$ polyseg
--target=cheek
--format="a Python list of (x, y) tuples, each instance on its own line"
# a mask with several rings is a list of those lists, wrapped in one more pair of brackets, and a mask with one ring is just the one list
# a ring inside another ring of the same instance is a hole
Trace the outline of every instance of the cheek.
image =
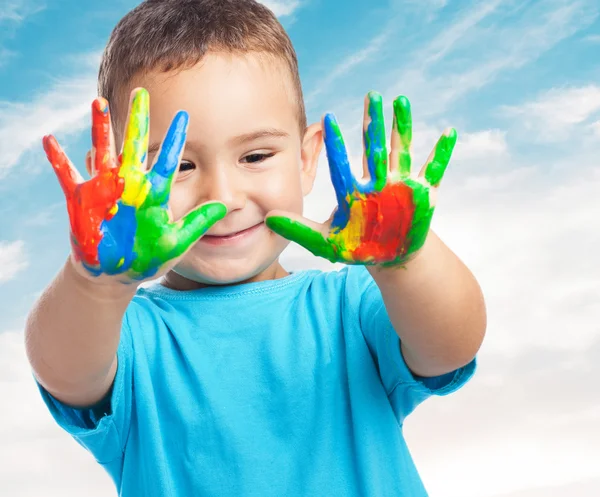
[(282, 168), (277, 170), (270, 171), (260, 180), (258, 185), (260, 196), (264, 201), (268, 209), (282, 209), (297, 212), (301, 211), (303, 203), (303, 198), (301, 185), (299, 168), (292, 164), (291, 167)]
[(189, 190), (189, 186), (184, 183), (175, 183), (172, 185), (168, 205), (172, 215), (173, 221), (179, 220), (196, 206), (195, 199)]

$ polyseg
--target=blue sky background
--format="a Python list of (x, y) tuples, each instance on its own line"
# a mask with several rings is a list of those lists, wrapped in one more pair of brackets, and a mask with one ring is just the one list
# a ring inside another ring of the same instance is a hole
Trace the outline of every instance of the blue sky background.
[[(451, 124), (460, 131), (501, 128), (511, 119), (499, 110), (506, 106), (516, 106), (536, 97), (541, 90), (558, 87), (584, 85), (590, 81), (599, 81), (600, 24), (596, 2), (518, 1), (469, 2), (436, 0), (431, 2), (405, 1), (377, 2), (312, 0), (277, 4), (281, 13), (294, 9), (291, 15), (281, 17), (298, 51), (309, 119), (317, 121), (326, 110), (336, 112), (346, 129), (352, 131), (357, 155), (360, 151), (361, 98), (370, 88), (383, 92), (390, 104), (395, 94), (404, 93), (411, 99), (416, 120), (423, 116), (440, 129)], [(82, 96), (94, 97), (97, 62), (113, 25), (137, 2), (114, 0), (93, 5), (75, 0), (49, 2), (4, 0), (0, 15), (0, 114), (1, 127), (29, 134), (21, 119), (35, 109), (49, 122), (38, 122), (26, 146), (0, 140), (0, 233), (3, 241), (23, 240), (22, 254), (29, 266), (25, 274), (0, 287), (0, 300), (6, 304), (5, 328), (19, 327), (34, 297), (49, 280), (67, 255), (65, 208), (61, 208), (62, 194), (41, 149), (41, 135), (52, 132), (69, 150), (70, 157), (81, 169), (85, 153), (90, 144), (88, 102)], [(534, 158), (547, 151), (532, 146), (528, 134), (509, 136), (512, 149)], [(554, 33), (542, 32), (550, 21), (558, 25)], [(492, 67), (483, 75), (476, 73), (479, 65)], [(461, 74), (473, 79), (466, 84), (460, 81)], [(73, 109), (69, 116), (56, 115), (66, 109)]]
[[(600, 5), (597, 0), (380, 0), (283, 0), (266, 2), (279, 16), (297, 49), (310, 122), (318, 120), (325, 111), (336, 112), (356, 167), (360, 168), (363, 95), (373, 88), (383, 93), (388, 110), (395, 95), (406, 94), (412, 102), (415, 125), (414, 156), (422, 164), (441, 131), (450, 124), (458, 129), (460, 139), (440, 193), (434, 228), (476, 274), (486, 294), (490, 324), (477, 378), (461, 394), (422, 406), (407, 427), (407, 437), (433, 497), (516, 497), (595, 496), (600, 494), (597, 463), (600, 459), (600, 400), (593, 379), (600, 377), (600, 267), (598, 263), (600, 201)], [(62, 192), (40, 146), (43, 134), (54, 133), (80, 170), (91, 142), (89, 113), (100, 54), (113, 26), (138, 1), (114, 0), (93, 3), (76, 0), (0, 0), (0, 387), (0, 395), (11, 408), (0, 413), (0, 491), (9, 495), (107, 495), (111, 487), (104, 474), (52, 423), (32, 388), (22, 348), (22, 328), (28, 309), (68, 256), (68, 223)], [(307, 216), (326, 219), (334, 202), (324, 159), (316, 186), (307, 201)], [(284, 259), (290, 268), (329, 267), (297, 247), (290, 247)], [(65, 475), (72, 474), (60, 461), (76, 465), (79, 476), (65, 487)]]

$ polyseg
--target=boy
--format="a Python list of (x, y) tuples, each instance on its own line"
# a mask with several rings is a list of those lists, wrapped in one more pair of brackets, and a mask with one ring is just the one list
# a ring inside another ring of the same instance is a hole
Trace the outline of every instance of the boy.
[[(350, 176), (341, 136), (333, 117), (307, 127), (295, 53), (281, 25), (268, 9), (252, 0), (146, 0), (121, 20), (114, 30), (103, 57), (99, 78), (100, 99), (93, 103), (93, 150), (86, 160), (92, 179), (83, 184), (51, 136), (43, 144), (66, 194), (71, 224), (72, 255), (32, 310), (26, 330), (27, 353), (44, 399), (57, 422), (94, 455), (115, 481), (120, 496), (426, 496), (402, 435), (403, 419), (428, 396), (449, 394), (470, 379), (485, 329), (485, 310), (479, 287), (469, 271), (433, 233), (428, 233), (436, 190), (457, 136), (451, 130), (442, 137), (420, 180), (409, 179), (410, 109), (405, 98), (395, 101), (395, 123), (388, 165), (380, 97), (372, 92), (366, 100), (365, 129), (367, 183), (359, 185)], [(302, 200), (311, 190), (324, 138), (339, 206), (329, 222), (321, 226), (301, 218)], [(298, 241), (318, 255), (349, 264), (341, 272), (307, 271), (290, 274), (277, 262), (288, 241), (280, 235)], [(161, 277), (161, 282), (136, 290), (140, 281)], [(125, 98), (134, 88), (129, 117), (126, 121)], [(107, 99), (110, 103), (115, 136), (111, 138)]]

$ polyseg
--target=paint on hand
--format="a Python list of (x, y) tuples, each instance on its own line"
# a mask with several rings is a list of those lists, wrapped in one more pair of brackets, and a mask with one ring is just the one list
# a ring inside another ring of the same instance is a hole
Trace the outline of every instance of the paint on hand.
[(129, 280), (140, 280), (153, 276), (168, 262), (181, 255), (215, 223), (226, 215), (227, 209), (222, 203), (214, 202), (198, 207), (176, 222), (170, 222), (168, 207), (170, 191), (185, 141), (189, 115), (182, 111), (175, 116), (162, 144), (161, 149), (152, 169), (147, 173), (145, 165), (147, 156), (149, 129), (149, 97), (146, 90), (138, 89), (133, 97), (120, 161), (113, 158), (110, 151), (110, 114), (106, 100), (99, 98), (92, 105), (92, 137), (95, 175), (88, 181), (84, 182), (52, 135), (44, 138), (44, 149), (56, 173), (66, 198), (71, 228), (71, 239), (74, 256), (92, 275), (110, 275), (125, 274)]
[(385, 266), (402, 265), (425, 243), (434, 210), (430, 202), (430, 190), (439, 186), (456, 142), (456, 131), (452, 129), (449, 134), (441, 136), (421, 178), (414, 179), (410, 177), (411, 160), (410, 149), (412, 138), (412, 120), (409, 101), (404, 97), (397, 98), (394, 103), (394, 130), (397, 146), (397, 163), (389, 165), (385, 136), (382, 100), (379, 94), (370, 91), (368, 107), (370, 121), (364, 132), (365, 150), (370, 179), (365, 185), (357, 182), (351, 172), (345, 145), (338, 125), (333, 114), (327, 114), (324, 119), (325, 143), (332, 181), (336, 194), (338, 205), (327, 233), (322, 233), (295, 220), (280, 216), (267, 218), (266, 222), (268, 227), (282, 236), (298, 243), (316, 255), (334, 262), (369, 265), (377, 264)]

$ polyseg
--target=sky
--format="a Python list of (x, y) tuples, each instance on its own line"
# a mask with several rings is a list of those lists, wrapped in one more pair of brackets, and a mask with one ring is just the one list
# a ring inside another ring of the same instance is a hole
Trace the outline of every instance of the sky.
[[(382, 92), (389, 124), (393, 99), (402, 93), (412, 102), (414, 125), (413, 163), (422, 164), (445, 126), (455, 126), (460, 137), (440, 190), (432, 228), (473, 271), (482, 286), (488, 308), (488, 329), (475, 378), (455, 395), (426, 401), (406, 420), (405, 433), (414, 458), (431, 497), (597, 497), (600, 493), (600, 269), (597, 255), (600, 248), (600, 10), (598, 0), (371, 0), (264, 0), (279, 17), (296, 47), (310, 122), (331, 110), (338, 118), (356, 171), (361, 169), (363, 96), (370, 90)], [(90, 103), (96, 95), (96, 76), (100, 55), (113, 26), (137, 1), (82, 2), (78, 0), (0, 0), (0, 375), (0, 494), (15, 497), (113, 496), (113, 483), (90, 456), (54, 424), (35, 389), (24, 352), (23, 330), (27, 312), (68, 256), (68, 223), (63, 195), (41, 148), (42, 135), (54, 133), (81, 171), (90, 142)], [(324, 154), (314, 191), (307, 198), (305, 215), (319, 221), (327, 219), (335, 203)], [(286, 269), (334, 268), (294, 245), (282, 257)]]

